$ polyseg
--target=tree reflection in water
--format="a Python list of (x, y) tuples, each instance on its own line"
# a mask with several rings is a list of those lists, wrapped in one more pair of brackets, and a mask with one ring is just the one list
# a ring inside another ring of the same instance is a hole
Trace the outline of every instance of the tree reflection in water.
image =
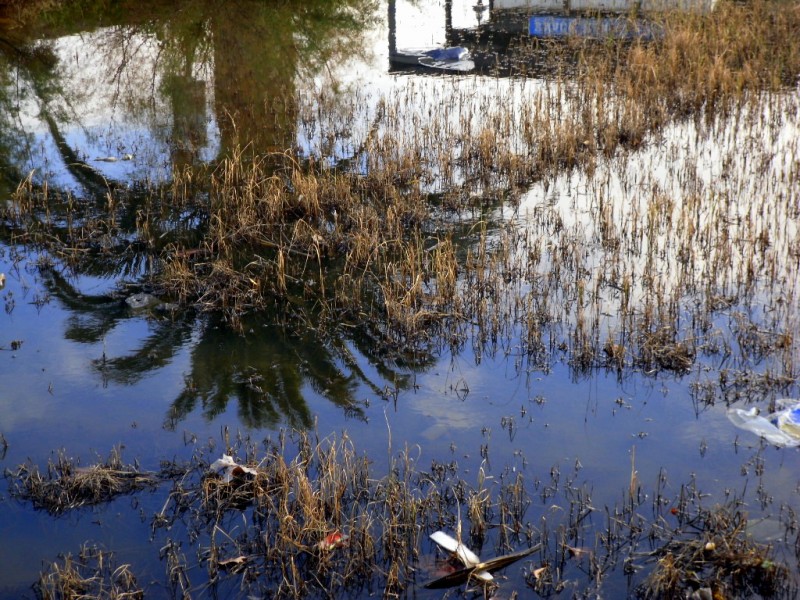
[[(64, 336), (72, 342), (98, 344), (130, 318), (143, 318), (125, 306), (123, 289), (145, 289), (165, 247), (180, 238), (182, 247), (197, 247), (208, 223), (182, 207), (162, 206), (152, 200), (169, 194), (169, 185), (154, 188), (145, 169), (141, 176), (112, 175), (74, 146), (74, 132), (91, 129), (81, 109), (87, 98), (69, 95), (76, 87), (68, 64), (60, 62), (53, 45), (67, 36), (89, 32), (95, 41), (95, 54), (112, 85), (111, 106), (131, 121), (148, 124), (151, 142), (167, 147), (170, 169), (204, 165), (203, 149), (210, 146), (207, 128), (210, 109), (219, 134), (209, 167), (237, 146), (254, 153), (295, 151), (297, 83), (333, 61), (343, 60), (365, 46), (359, 40), (375, 13), (371, 0), (313, 1), (272, 3), (244, 1), (192, 2), (120, 2), (110, 11), (105, 3), (68, 3), (31, 25), (15, 29), (13, 40), (2, 34), (0, 96), (0, 158), (6, 198), (29, 171), (28, 186), (43, 202), (23, 215), (8, 207), (0, 208), (0, 242), (51, 251), (40, 274), (45, 290), (69, 312)], [(433, 362), (430, 354), (420, 349), (399, 368), (396, 356), (381, 356), (367, 326), (315, 329), (314, 307), (298, 306), (299, 299), (290, 310), (303, 312), (301, 320), (282, 314), (250, 316), (244, 323), (243, 333), (234, 333), (214, 315), (155, 310), (148, 316), (149, 332), (128, 354), (97, 358), (91, 367), (105, 381), (129, 386), (169, 364), (183, 348), (190, 346), (190, 367), (183, 390), (168, 409), (164, 424), (169, 428), (198, 408), (209, 419), (221, 414), (235, 398), (243, 426), (268, 428), (280, 422), (307, 428), (314, 421), (305, 397), (311, 389), (355, 418), (365, 419), (360, 393), (365, 387), (378, 396), (410, 385), (412, 372)], [(45, 159), (58, 162), (65, 175), (61, 187), (48, 180), (48, 168), (31, 153), (32, 137), (15, 114), (22, 101), (38, 105), (41, 129), (47, 131), (55, 153)], [(80, 292), (78, 283), (84, 275), (127, 283), (116, 291), (94, 296)], [(158, 39), (156, 60), (146, 51), (146, 41)], [(212, 81), (213, 104), (206, 101), (206, 81)]]
[[(433, 354), (398, 357), (381, 357), (375, 349), (379, 347), (365, 330), (346, 328), (336, 332), (289, 326), (268, 315), (253, 316), (247, 319), (245, 333), (232, 332), (218, 317), (191, 312), (176, 314), (155, 308), (149, 315), (150, 332), (133, 350), (122, 356), (104, 356), (93, 361), (92, 368), (104, 381), (130, 385), (168, 365), (183, 348), (190, 346), (190, 370), (185, 376), (184, 388), (167, 411), (165, 426), (171, 428), (198, 408), (209, 421), (226, 410), (230, 401), (235, 399), (241, 424), (250, 428), (272, 427), (282, 423), (301, 428), (313, 425), (313, 416), (306, 401), (306, 386), (356, 419), (365, 419), (363, 400), (357, 397), (367, 389), (372, 395), (385, 396), (411, 386), (414, 372), (432, 365)], [(130, 310), (121, 298), (114, 295), (89, 295), (82, 293), (54, 268), (42, 270), (42, 280), (51, 298), (55, 298), (69, 313), (65, 338), (82, 343), (98, 343), (127, 320), (144, 316)], [(365, 364), (376, 371), (375, 375), (366, 374)]]
[[(254, 153), (293, 151), (296, 146), (296, 111), (298, 83), (366, 51), (363, 37), (377, 17), (375, 0), (317, 0), (266, 2), (254, 0), (212, 1), (180, 0), (173, 2), (153, 1), (117, 1), (112, 9), (106, 2), (65, 3), (29, 24), (0, 15), (0, 138), (3, 160), (18, 168), (14, 177), (44, 166), (31, 160), (31, 136), (16, 116), (22, 105), (33, 100), (56, 138), (62, 129), (85, 130), (89, 143), (104, 145), (112, 153), (120, 143), (130, 144), (138, 131), (123, 132), (129, 139), (101, 139), (107, 132), (89, 121), (101, 118), (149, 128), (150, 140), (136, 140), (137, 144), (165, 143), (169, 148), (171, 169), (208, 160), (208, 123), (213, 119), (218, 129), (217, 158), (224, 157), (236, 146), (249, 147)], [(54, 47), (76, 33), (87, 38), (60, 59)], [(63, 166), (94, 171), (91, 157), (76, 155)], [(85, 187), (79, 172), (72, 169), (77, 184)], [(90, 78), (81, 69), (96, 71)], [(103, 190), (83, 189), (90, 195)]]

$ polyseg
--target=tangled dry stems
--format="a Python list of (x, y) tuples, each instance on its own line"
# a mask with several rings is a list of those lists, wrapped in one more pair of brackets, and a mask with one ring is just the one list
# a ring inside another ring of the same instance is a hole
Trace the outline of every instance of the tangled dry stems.
[[(460, 83), (435, 105), (447, 107), (429, 121), (405, 120), (417, 92), (382, 101), (380, 113), (372, 117), (356, 95), (351, 106), (320, 92), (297, 110), (319, 116), (307, 127), (364, 129), (358, 119), (373, 118), (355, 156), (345, 160), (314, 153), (302, 161), (289, 152), (256, 155), (246, 144), (209, 167), (176, 169), (168, 186), (152, 190), (141, 206), (117, 190), (99, 213), (59, 191), (24, 181), (3, 214), (16, 240), (46, 247), (58, 258), (76, 267), (111, 256), (134, 272), (136, 265), (152, 264), (148, 284), (180, 304), (222, 313), (238, 328), (245, 313), (271, 309), (299, 326), (323, 329), (343, 324), (369, 329), (370, 336), (388, 350), (449, 344), (458, 349), (471, 338), (478, 351), (491, 353), (519, 338), (530, 364), (542, 368), (563, 348), (577, 373), (596, 368), (686, 371), (702, 352), (728, 351), (707, 335), (721, 299), (744, 314), (759, 285), (774, 290), (773, 279), (791, 279), (789, 231), (782, 241), (770, 235), (776, 218), (790, 223), (796, 209), (791, 194), (762, 214), (750, 214), (734, 232), (724, 216), (745, 211), (737, 189), (696, 189), (681, 198), (649, 181), (621, 181), (623, 188), (652, 187), (652, 194), (627, 215), (605, 196), (617, 193), (601, 179), (591, 183), (598, 200), (590, 208), (597, 232), (590, 238), (564, 223), (562, 216), (543, 205), (540, 222), (521, 229), (497, 216), (533, 183), (550, 181), (575, 168), (609, 178), (610, 164), (630, 160), (630, 152), (683, 118), (694, 117), (698, 136), (713, 137), (726, 126), (754, 132), (776, 124), (763, 121), (762, 110), (772, 103), (780, 114), (781, 92), (799, 72), (796, 8), (762, 0), (744, 5), (724, 2), (710, 15), (667, 15), (661, 24), (665, 36), (648, 41), (571, 41), (548, 49), (574, 67), (532, 94), (525, 74), (509, 80), (509, 93), (520, 96), (514, 115)], [(794, 336), (779, 323), (772, 340), (740, 335), (742, 353), (782, 356), (784, 378), (795, 378)], [(124, 212), (137, 213), (136, 243), (118, 229)], [(665, 259), (678, 266), (674, 279), (660, 278), (653, 267)], [(461, 127), (444, 127), (456, 111)], [(740, 281), (738, 289), (721, 289), (727, 281)], [(744, 33), (735, 25), (745, 20), (752, 25)], [(696, 324), (692, 331), (681, 330), (679, 322)], [(535, 47), (516, 48), (522, 58)], [(602, 313), (617, 313), (609, 325)], [(751, 161), (770, 163), (768, 154)], [(753, 325), (736, 323), (740, 333)]]
[[(787, 578), (786, 567), (775, 562), (771, 558), (772, 550), (768, 545), (755, 542), (747, 533), (747, 515), (725, 506), (717, 506), (709, 510), (705, 509), (683, 521), (669, 533), (671, 539), (652, 554), (657, 559), (653, 569), (639, 588), (638, 595), (643, 598), (671, 598), (691, 595), (693, 591), (703, 588), (710, 590), (714, 596), (728, 597), (732, 594), (744, 596), (770, 598), (779, 593)], [(685, 533), (687, 529), (694, 534), (687, 537)]]
[(94, 546), (84, 545), (77, 556), (65, 555), (58, 561), (52, 563), (47, 571), (41, 573), (38, 581), (34, 586), (37, 597), (43, 600), (73, 600), (82, 599), (105, 600), (142, 600), (145, 596), (143, 590), (138, 584), (128, 564), (117, 566), (113, 553), (102, 550)]
[(136, 465), (126, 465), (122, 463), (119, 448), (114, 448), (106, 461), (84, 467), (61, 452), (48, 462), (46, 471), (40, 471), (37, 465), (29, 464), (22, 465), (15, 471), (7, 470), (5, 475), (10, 484), (11, 495), (23, 501), (30, 501), (35, 508), (44, 510), (57, 515), (79, 507), (95, 505), (107, 502), (121, 495), (130, 494), (146, 488), (154, 488), (159, 480), (155, 473), (141, 472)]
[[(742, 209), (741, 188), (705, 190), (699, 183), (678, 198), (655, 188), (645, 203), (624, 214), (604, 196), (611, 188), (598, 181), (591, 217), (597, 233), (588, 241), (543, 202), (542, 219), (525, 231), (492, 222), (503, 201), (515, 201), (519, 189), (580, 167), (589, 175), (602, 169), (601, 159), (623, 159), (677, 119), (694, 120), (700, 136), (718, 135), (715, 122), (759, 132), (772, 126), (761, 108), (780, 108), (780, 91), (796, 83), (799, 68), (797, 6), (758, 1), (742, 5), (725, 3), (711, 16), (669, 16), (663, 40), (626, 44), (592, 44), (574, 40), (563, 50), (573, 78), (557, 79), (515, 115), (505, 114), (457, 133), (410, 125), (425, 135), (406, 145), (397, 130), (404, 101), (389, 105), (363, 146), (366, 168), (359, 173), (285, 155), (253, 156), (245, 146), (206, 171), (175, 172), (169, 190), (155, 190), (142, 215), (168, 215), (162, 220), (139, 220), (136, 245), (121, 240), (117, 224), (129, 201), (121, 191), (96, 214), (63, 193), (24, 181), (2, 215), (17, 240), (41, 246), (73, 266), (105, 254), (156, 258), (155, 285), (182, 303), (225, 313), (235, 325), (244, 312), (280, 306), (317, 328), (336, 321), (373, 323), (388, 345), (407, 346), (439, 338), (458, 346), (472, 334), (477, 352), (505, 350), (518, 338), (533, 365), (545, 368), (552, 354), (564, 351), (577, 371), (596, 367), (686, 370), (700, 353), (736, 354), (732, 368), (720, 373), (721, 391), (767, 389), (794, 381), (797, 340), (792, 334), (792, 281), (797, 281), (796, 242), (774, 225), (797, 221), (796, 172), (782, 175), (787, 197), (764, 210)], [(482, 485), (466, 494), (426, 485), (427, 495), (413, 490), (411, 471), (400, 468), (387, 480), (374, 481), (349, 449), (337, 450), (347, 467), (323, 466), (311, 445), (287, 465), (278, 450), (245, 459), (259, 468), (259, 477), (231, 486), (201, 475), (179, 481), (170, 497), (178, 510), (157, 516), (155, 526), (191, 513), (199, 532), (213, 522), (206, 562), (212, 582), (231, 563), (245, 585), (261, 577), (278, 583), (270, 590), (286, 598), (362, 584), (377, 564), (387, 596), (406, 588), (423, 529), (453, 522), (452, 501), (457, 496), (467, 508), (475, 540), (484, 538), (490, 521), (500, 515), (500, 536), (535, 534), (522, 523), (526, 503), (518, 482), (495, 504)], [(57, 462), (44, 477), (30, 468), (17, 474), (32, 485), (18, 488), (19, 496), (56, 510), (103, 501), (147, 481), (109, 461), (104, 470), (81, 475)], [(682, 572), (710, 565), (698, 560), (698, 540), (670, 546), (648, 587), (660, 594), (687, 585)], [(713, 317), (749, 307), (759, 288), (787, 291), (765, 301), (776, 331), (763, 332), (745, 309), (735, 311), (731, 339), (719, 334)], [(712, 580), (726, 580), (734, 571), (758, 572), (750, 548), (737, 547), (734, 540)], [(342, 555), (315, 553), (315, 544), (338, 527), (350, 531), (351, 544)], [(642, 529), (625, 507), (609, 519), (606, 554), (618, 558), (619, 516), (626, 516), (630, 532)], [(255, 527), (232, 541), (225, 521), (243, 509), (253, 511)], [(782, 371), (757, 374), (736, 366), (774, 354), (783, 360)], [(188, 588), (177, 552), (167, 545), (171, 577), (178, 588)], [(677, 267), (676, 286), (659, 278), (653, 267), (659, 260)], [(538, 592), (559, 585), (555, 570), (529, 581)], [(609, 299), (618, 319), (607, 328), (599, 311)], [(461, 222), (456, 215), (472, 211), (490, 217)], [(625, 256), (639, 256), (647, 269), (629, 266)], [(418, 480), (441, 484), (437, 470)], [(593, 262), (591, 243), (606, 253)], [(463, 109), (463, 119), (471, 124), (475, 109)], [(564, 532), (578, 529), (581, 512)], [(624, 186), (650, 185), (639, 181), (623, 181)], [(722, 529), (737, 539), (737, 527)], [(689, 333), (677, 324), (691, 321)], [(752, 158), (769, 165), (767, 155)]]
[[(554, 466), (542, 481), (507, 469), (491, 477), (482, 465), (473, 484), (461, 478), (458, 465), (433, 462), (429, 470), (420, 470), (415, 452), (405, 449), (392, 458), (389, 474), (375, 479), (366, 456), (359, 456), (348, 436), (319, 439), (313, 434), (298, 432), (257, 443), (241, 435), (231, 440), (225, 430), (222, 448), (256, 473), (241, 472), (229, 482), (208, 469), (219, 450), (215, 444), (198, 450), (189, 464), (165, 464), (161, 475), (173, 483), (163, 507), (152, 519), (153, 539), (165, 538), (160, 553), (174, 597), (191, 597), (201, 589), (295, 599), (373, 593), (394, 598), (430, 579), (433, 567), (422, 558), (436, 552), (426, 535), (437, 529), (456, 532), (460, 518), (471, 547), (488, 558), (540, 544), (540, 548), (521, 564), (526, 582), (538, 594), (548, 596), (570, 585), (574, 568), (588, 574), (586, 593), (602, 591), (605, 578), (621, 565), (631, 575), (643, 570), (645, 578), (637, 578), (636, 594), (644, 598), (678, 597), (702, 587), (721, 591), (729, 598), (791, 594), (793, 581), (787, 568), (775, 559), (773, 549), (750, 539), (741, 501), (732, 496), (724, 506), (703, 507), (703, 494), (692, 484), (681, 486), (677, 499), (662, 495), (668, 481), (661, 475), (659, 488), (647, 493), (642, 489), (632, 460), (630, 485), (617, 505), (598, 511), (586, 486), (576, 484), (578, 471), (562, 475)], [(88, 546), (76, 557), (64, 556), (42, 573), (36, 588), (41, 598), (141, 598), (143, 593), (128, 565), (116, 567), (110, 554)], [(191, 540), (199, 564), (191, 566), (175, 538)], [(188, 575), (201, 569), (203, 582), (192, 584)], [(644, 516), (649, 502), (654, 510), (651, 519)], [(553, 513), (554, 501), (564, 509)]]

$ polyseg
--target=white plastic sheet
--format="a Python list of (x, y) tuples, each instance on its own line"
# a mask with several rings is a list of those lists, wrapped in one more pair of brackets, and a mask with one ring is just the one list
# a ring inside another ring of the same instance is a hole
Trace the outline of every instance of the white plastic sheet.
[(730, 409), (727, 414), (729, 419), (735, 426), (759, 435), (772, 444), (783, 447), (795, 447), (800, 446), (800, 400), (794, 399), (783, 399), (778, 401), (779, 410), (765, 415), (761, 415), (758, 408), (754, 407), (746, 410), (738, 408)]
[(210, 466), (210, 471), (221, 476), (225, 483), (229, 483), (236, 478), (240, 478), (245, 474), (254, 476), (257, 475), (257, 470), (253, 468), (236, 463), (231, 455), (223, 454), (221, 458), (214, 461)]

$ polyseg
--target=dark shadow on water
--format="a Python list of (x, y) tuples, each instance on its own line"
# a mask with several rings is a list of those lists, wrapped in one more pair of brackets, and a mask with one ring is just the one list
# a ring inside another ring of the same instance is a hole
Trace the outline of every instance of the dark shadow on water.
[[(346, 336), (341, 332), (322, 332), (308, 328), (286, 327), (267, 316), (249, 317), (244, 334), (233, 332), (218, 318), (202, 316), (198, 320), (199, 340), (190, 347), (191, 367), (184, 380), (184, 389), (173, 402), (164, 426), (174, 430), (179, 422), (198, 408), (209, 421), (227, 410), (230, 402), (235, 400), (240, 421), (247, 428), (273, 427), (281, 423), (304, 429), (313, 426), (313, 413), (307, 402), (309, 396), (318, 396), (340, 408), (345, 416), (359, 420), (366, 420), (364, 401), (358, 396), (366, 387), (370, 395), (386, 395), (388, 389), (407, 389), (412, 383), (413, 371), (424, 368), (434, 359), (429, 355), (416, 364), (400, 369), (392, 359), (376, 365), (372, 342), (357, 336)], [(120, 374), (121, 361), (114, 361), (111, 365), (113, 376)], [(374, 374), (366, 372), (368, 363), (378, 372)]]
[(312, 328), (286, 325), (275, 314), (248, 317), (242, 334), (231, 330), (220, 318), (191, 311), (175, 312), (168, 306), (158, 305), (144, 312), (134, 311), (126, 305), (121, 291), (97, 295), (83, 294), (73, 282), (81, 277), (67, 277), (53, 267), (41, 270), (41, 279), (51, 300), (56, 300), (69, 314), (63, 336), (67, 339), (84, 344), (97, 344), (128, 320), (147, 319), (148, 331), (144, 337), (131, 339), (131, 350), (116, 356), (103, 356), (93, 361), (91, 367), (104, 384), (132, 385), (166, 367), (188, 348), (190, 366), (184, 377), (184, 388), (172, 402), (165, 419), (165, 428), (175, 429), (180, 421), (199, 409), (208, 421), (225, 412), (231, 402), (235, 403), (240, 421), (246, 428), (270, 428), (283, 423), (300, 429), (313, 426), (313, 412), (307, 403), (310, 395), (320, 396), (340, 408), (347, 417), (362, 420), (366, 417), (359, 391), (369, 390), (369, 396), (387, 396), (412, 386), (414, 372), (428, 367), (434, 360), (432, 355), (404, 356), (400, 367), (397, 357), (381, 357), (378, 347), (366, 331), (343, 328), (339, 331), (319, 331)]

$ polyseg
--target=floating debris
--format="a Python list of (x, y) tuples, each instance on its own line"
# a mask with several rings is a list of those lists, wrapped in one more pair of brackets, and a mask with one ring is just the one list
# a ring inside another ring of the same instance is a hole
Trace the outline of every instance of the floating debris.
[(783, 447), (795, 447), (800, 446), (800, 402), (796, 399), (781, 399), (776, 402), (780, 409), (763, 417), (756, 406), (746, 410), (735, 408), (729, 410), (727, 414), (730, 421), (736, 426), (759, 435), (772, 444)]
[(531, 571), (531, 573), (535, 580), (539, 580), (546, 571), (547, 571), (547, 567), (540, 567)]
[(246, 565), (247, 561), (247, 556), (239, 556), (219, 561), (218, 566), (224, 570), (228, 570), (232, 572), (238, 572)]
[(502, 556), (472, 565), (426, 583), (424, 587), (431, 589), (440, 589), (452, 587), (468, 582), (473, 579), (480, 579), (485, 583), (489, 583), (493, 578), (491, 573), (502, 569), (539, 550), (542, 545), (538, 544), (518, 552)]
[(588, 548), (578, 547), (566, 546), (566, 548), (570, 557), (578, 559), (581, 559), (585, 557), (590, 557), (592, 554), (592, 550)]
[(246, 474), (254, 477), (259, 473), (256, 469), (239, 464), (234, 461), (232, 456), (223, 453), (222, 458), (216, 460), (210, 465), (209, 470), (213, 473), (222, 477), (223, 483), (229, 483), (236, 479), (242, 479)]
[(329, 534), (321, 541), (316, 546), (318, 550), (328, 551), (347, 546), (349, 540), (349, 536), (338, 531)]
[(1, 289), (5, 286), (6, 278), (5, 274), (4, 273), (0, 273), (0, 289)]
[(97, 157), (93, 161), (100, 162), (107, 162), (112, 163), (116, 162), (120, 160), (125, 161), (129, 161), (133, 159), (133, 155), (128, 153), (129, 154), (124, 154), (120, 157), (113, 156)]
[[(466, 567), (474, 570), (472, 576), (485, 582), (491, 581), (494, 577), (487, 571), (474, 568), (481, 563), (481, 559), (469, 548), (460, 542), (460, 530), (458, 535), (459, 541), (442, 531), (437, 531), (429, 536), (435, 543), (445, 550), (451, 553)], [(445, 576), (452, 577), (455, 573)]]

